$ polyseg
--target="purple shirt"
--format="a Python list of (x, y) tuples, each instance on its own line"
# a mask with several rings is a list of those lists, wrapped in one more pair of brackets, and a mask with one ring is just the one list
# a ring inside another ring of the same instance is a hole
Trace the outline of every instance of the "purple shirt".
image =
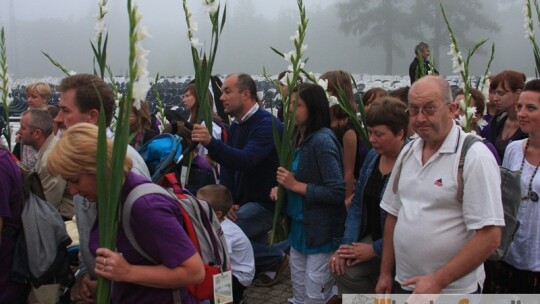
[(16, 239), (16, 233), (20, 231), (21, 227), (22, 195), (22, 187), (23, 185), (21, 172), (8, 151), (0, 148), (0, 215), (3, 219), (2, 235), (2, 239), (0, 247), (0, 303), (13, 303), (18, 296), (24, 291), (24, 287), (9, 281), (9, 273), (13, 262)]
[[(134, 235), (142, 249), (160, 264), (174, 269), (195, 254), (196, 250), (182, 226), (182, 218), (180, 210), (173, 199), (157, 194), (148, 194), (137, 199), (133, 205), (130, 222)], [(173, 303), (173, 290), (148, 287), (124, 282), (113, 282), (112, 303)], [(121, 223), (118, 224), (117, 251), (122, 253), (124, 257), (130, 264), (141, 265), (153, 265), (139, 254), (126, 237)], [(133, 173), (129, 173), (122, 188), (121, 197), (122, 206), (130, 191), (137, 185), (150, 182), (145, 178)], [(98, 246), (98, 226), (96, 221), (90, 235), (89, 247), (94, 257)], [(183, 304), (196, 303), (195, 299), (189, 294), (186, 288), (180, 289)]]

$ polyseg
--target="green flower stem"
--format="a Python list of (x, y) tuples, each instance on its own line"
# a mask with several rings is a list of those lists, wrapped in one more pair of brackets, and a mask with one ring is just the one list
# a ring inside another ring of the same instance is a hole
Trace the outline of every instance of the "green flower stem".
[[(116, 127), (113, 148), (111, 164), (111, 172), (107, 172), (107, 166), (106, 127), (103, 106), (100, 112), (97, 161), (98, 199), (98, 218), (100, 247), (108, 248), (114, 251), (116, 248), (116, 241), (118, 225), (118, 220), (120, 204), (119, 205), (121, 191), (125, 177), (123, 169), (124, 162), (129, 141), (129, 117), (133, 103), (133, 85), (137, 78), (137, 72), (138, 68), (135, 62), (135, 45), (137, 42), (137, 34), (135, 30), (138, 22), (136, 17), (137, 13), (137, 7), (131, 7), (131, 0), (128, 0), (127, 6), (129, 17), (129, 41), (130, 45), (129, 62), (129, 80), (127, 84), (127, 89), (124, 97), (119, 104), (119, 114)], [(111, 295), (111, 282), (101, 277), (99, 277), (96, 298), (96, 303), (101, 304), (110, 303)]]
[[(539, 77), (540, 71), (540, 49), (536, 41), (534, 31), (534, 26), (532, 20), (532, 15), (531, 0), (527, 0), (526, 4), (527, 12), (527, 16), (529, 20), (528, 25), (529, 30), (531, 34), (526, 36), (530, 42), (533, 49), (533, 54), (535, 62), (535, 73), (536, 77)], [(538, 22), (540, 24), (540, 8), (537, 0), (533, 0)]]
[(160, 127), (160, 131), (163, 131), (164, 125), (166, 123), (165, 108), (161, 97), (158, 89), (159, 73), (156, 76), (154, 83), (154, 92), (156, 97), (157, 103), (158, 118), (161, 122)]
[(72, 74), (65, 66), (61, 64), (57, 61), (52, 58), (49, 54), (43, 51), (41, 51), (44, 56), (55, 66), (59, 68), (66, 76), (70, 76)]
[(4, 112), (3, 110), (4, 117), (2, 118), (5, 123), (5, 127), (2, 131), (2, 135), (6, 138), (7, 145), (9, 150), (11, 151), (11, 139), (10, 116), (10, 106), (8, 100), (9, 88), (9, 84), (8, 69), (6, 51), (5, 34), (3, 26), (0, 31), (0, 77), (2, 82), (0, 88), (1, 92), (0, 97), (2, 101)]
[[(292, 68), (292, 77), (286, 77), (286, 82), (289, 89), (289, 94), (285, 95), (281, 89), (277, 81), (271, 81), (281, 94), (283, 111), (283, 131), (281, 136), (274, 120), (272, 121), (274, 142), (277, 150), (280, 166), (290, 170), (292, 166), (292, 162), (294, 157), (295, 147), (292, 139), (296, 128), (294, 119), (297, 107), (296, 103), (291, 107), (291, 100), (293, 88), (297, 86), (301, 71), (305, 61), (302, 60), (304, 49), (304, 43), (308, 22), (307, 15), (302, 0), (297, 0), (297, 3), (300, 15), (300, 21), (297, 28), (297, 32), (293, 39), (294, 43), (294, 50), (290, 53), (285, 54), (272, 47), (270, 48), (278, 55), (290, 61)], [(280, 227), (280, 216), (283, 206), (285, 198), (285, 190), (282, 186), (278, 186), (278, 197), (275, 208), (273, 222), (273, 227), (270, 239), (270, 244), (273, 245), (277, 241), (279, 236), (282, 235)], [(265, 77), (270, 80), (265, 71), (264, 70)]]
[[(213, 66), (219, 43), (219, 39), (224, 27), (226, 19), (226, 7), (221, 8), (219, 4), (216, 12), (209, 13), (209, 17), (212, 27), (212, 31), (210, 47), (210, 51), (208, 55), (202, 50), (199, 51), (194, 43), (194, 29), (192, 28), (191, 13), (186, 0), (183, 0), (183, 8), (188, 29), (188, 38), (191, 43), (191, 48), (192, 58), (195, 74), (195, 88), (199, 101), (198, 123), (205, 122), (206, 126), (212, 135), (212, 114), (213, 110), (209, 99), (208, 92)], [(205, 5), (213, 5), (216, 0), (205, 0)]]
[(461, 57), (459, 49), (458, 44), (453, 31), (446, 15), (442, 2), (440, 5), (442, 14), (451, 38), (452, 45), (456, 52), (454, 60), (457, 60), (459, 64), (459, 72), (462, 79), (463, 84), (464, 84), (463, 88), (465, 100), (465, 107), (464, 111), (465, 119), (465, 124), (466, 125), (462, 126), (465, 132), (472, 132), (472, 125), (474, 114), (467, 111), (471, 105), (471, 96), (470, 92), (472, 87), (469, 74), (469, 67), (470, 61), (475, 52), (487, 41), (485, 39), (479, 42), (470, 50), (469, 49), (465, 62)]

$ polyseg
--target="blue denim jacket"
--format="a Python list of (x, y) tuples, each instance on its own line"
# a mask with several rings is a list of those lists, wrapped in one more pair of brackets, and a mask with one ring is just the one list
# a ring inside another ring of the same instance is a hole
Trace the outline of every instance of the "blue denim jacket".
[(295, 175), (296, 179), (307, 184), (306, 194), (303, 199), (302, 213), (307, 245), (309, 247), (316, 247), (338, 238), (343, 235), (346, 212), (344, 203), (345, 197), (345, 183), (343, 179), (343, 164), (341, 147), (333, 132), (327, 128), (323, 128), (318, 131), (309, 135), (299, 149), (300, 156), (297, 171)]
[[(370, 176), (375, 168), (375, 165), (379, 156), (373, 148), (368, 152), (361, 169), (360, 176), (356, 184), (355, 191), (351, 204), (348, 210), (345, 225), (345, 231), (341, 244), (350, 244), (353, 242), (358, 242), (366, 235), (364, 235), (367, 228), (366, 211), (366, 206), (362, 204), (363, 195), (364, 189)], [(372, 245), (375, 252), (378, 256), (382, 255), (383, 238), (376, 240), (374, 240)], [(384, 232), (384, 224), (387, 213), (382, 209), (380, 209), (381, 228)], [(390, 174), (386, 178), (382, 191), (380, 194), (381, 200), (386, 188)], [(408, 143), (407, 139), (404, 144)]]

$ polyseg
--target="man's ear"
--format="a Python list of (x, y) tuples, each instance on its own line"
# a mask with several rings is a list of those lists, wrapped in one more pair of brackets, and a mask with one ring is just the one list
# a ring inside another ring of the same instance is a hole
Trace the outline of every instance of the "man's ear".
[(95, 125), (98, 125), (99, 121), (99, 111), (96, 109), (92, 109), (87, 113), (88, 117), (87, 122), (91, 123)]
[(222, 211), (215, 211), (216, 217), (219, 219), (223, 217), (224, 216)]

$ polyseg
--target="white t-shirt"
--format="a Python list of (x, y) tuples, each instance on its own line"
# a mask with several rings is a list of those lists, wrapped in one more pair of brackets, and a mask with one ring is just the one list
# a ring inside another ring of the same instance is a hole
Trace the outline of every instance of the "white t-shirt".
[(233, 276), (234, 275), (242, 285), (246, 287), (250, 285), (255, 275), (255, 262), (253, 249), (249, 240), (242, 230), (233, 222), (227, 218), (220, 224), (225, 235), (231, 262)]
[[(474, 235), (476, 230), (489, 225), (504, 226), (504, 218), (500, 189), (500, 171), (492, 154), (483, 143), (475, 143), (469, 150), (466, 157), (463, 175), (464, 181), (464, 190), (463, 203), (459, 203), (456, 198), (457, 188), (457, 169), (463, 140), (466, 135), (458, 126), (453, 126), (441, 147), (426, 163), (422, 166), (422, 153), (424, 141), (420, 138), (412, 142), (412, 151), (408, 146), (403, 149), (395, 165), (400, 166), (404, 155), (408, 155), (402, 167), (397, 193), (393, 193), (393, 183), (397, 167), (393, 169), (380, 207), (398, 218), (394, 233), (394, 245), (396, 260), (396, 280), (400, 283), (409, 278), (433, 273), (452, 259)], [(460, 293), (465, 294), (475, 292), (486, 276), (482, 264), (477, 269), (447, 286), (441, 293)], [(403, 287), (413, 291), (414, 285)]]
[[(540, 272), (540, 266), (540, 202), (534, 202), (529, 199), (521, 201), (518, 211), (517, 217), (520, 223), (520, 226), (515, 235), (508, 254), (504, 261), (519, 269)], [(519, 170), (523, 159), (524, 140), (518, 140), (510, 143), (506, 148), (503, 161), (503, 167), (513, 170)], [(523, 197), (527, 193), (530, 181), (537, 164), (531, 164), (525, 159), (524, 167), (521, 176), (521, 192)], [(537, 172), (532, 182), (532, 190), (540, 195), (540, 172)]]

